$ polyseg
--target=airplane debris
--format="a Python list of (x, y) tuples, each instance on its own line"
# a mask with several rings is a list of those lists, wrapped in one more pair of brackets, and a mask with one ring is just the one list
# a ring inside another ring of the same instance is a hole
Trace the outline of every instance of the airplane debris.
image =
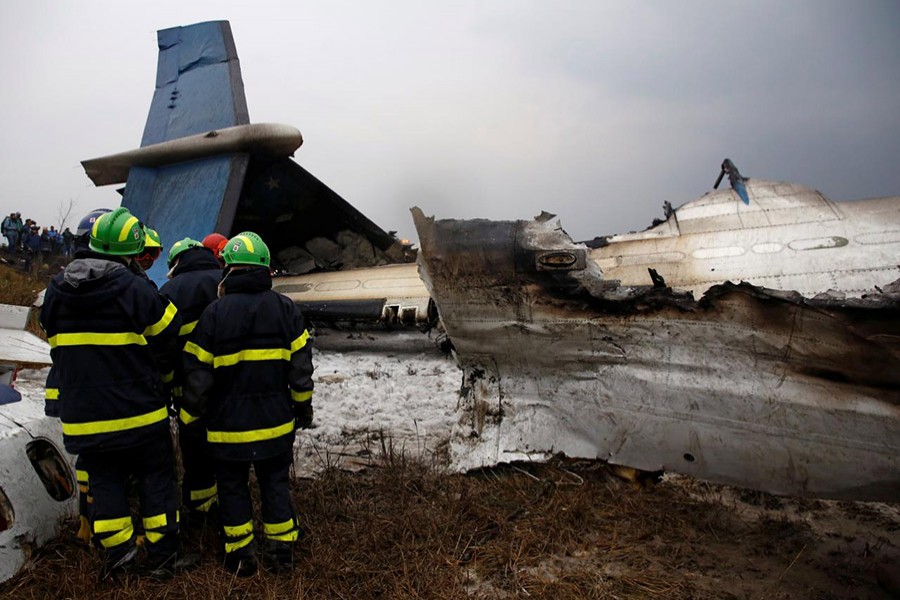
[[(715, 192), (673, 211), (669, 219), (644, 232), (608, 237), (608, 244), (593, 248), (574, 243), (558, 224), (535, 221), (436, 220), (412, 209), (420, 240), (419, 268), (464, 372), (460, 418), (450, 447), (453, 466), (461, 471), (513, 460), (542, 460), (561, 452), (572, 457), (598, 458), (647, 471), (670, 470), (713, 481), (782, 494), (849, 499), (894, 500), (900, 499), (900, 297), (895, 243), (900, 240), (900, 197), (835, 205), (802, 186), (746, 180), (751, 206), (736, 203), (730, 191)], [(795, 244), (794, 240), (825, 240), (833, 231), (849, 241), (845, 245)], [(573, 257), (566, 262), (541, 260), (553, 255)], [(821, 294), (832, 287), (844, 295)], [(776, 290), (762, 283), (784, 284)]]

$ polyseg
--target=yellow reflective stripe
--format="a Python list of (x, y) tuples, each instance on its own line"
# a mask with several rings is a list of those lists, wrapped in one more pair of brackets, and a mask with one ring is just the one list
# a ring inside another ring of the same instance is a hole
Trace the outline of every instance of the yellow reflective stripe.
[(118, 236), (118, 241), (121, 242), (125, 241), (130, 235), (132, 231), (132, 226), (140, 221), (136, 217), (132, 216), (132, 217), (128, 219), (121, 229)]
[(251, 534), (253, 530), (253, 525), (251, 520), (241, 525), (235, 526), (223, 526), (224, 532), (226, 536), (231, 537), (237, 537), (246, 535)]
[(272, 439), (294, 432), (294, 421), (292, 420), (284, 424), (273, 428), (244, 431), (207, 431), (207, 441), (215, 443), (245, 443)]
[(127, 528), (116, 534), (105, 538), (101, 538), (101, 544), (106, 548), (108, 548), (128, 542), (133, 537), (133, 528), (130, 524)]
[(165, 534), (157, 532), (151, 531), (146, 531), (145, 533), (147, 541), (150, 543), (156, 543), (163, 538)]
[(145, 530), (150, 529), (155, 529), (161, 527), (167, 526), (167, 515), (164, 513), (155, 516), (143, 518), (143, 523)]
[(197, 500), (206, 499), (216, 495), (217, 491), (217, 486), (213, 485), (212, 487), (201, 490), (191, 490), (190, 495), (191, 500)]
[(312, 390), (301, 392), (297, 392), (291, 389), (291, 395), (292, 399), (296, 402), (303, 402), (310, 401), (313, 394)]
[(62, 333), (51, 336), (48, 341), (52, 349), (61, 346), (79, 346), (84, 345), (107, 346), (116, 346), (136, 344), (137, 345), (147, 345), (147, 341), (143, 335), (131, 332), (123, 333), (104, 333), (89, 332), (85, 333)]
[(297, 529), (288, 533), (275, 535), (267, 535), (267, 538), (271, 540), (288, 542), (297, 541), (299, 535)]
[(76, 478), (79, 483), (88, 483), (89, 479), (88, 472), (83, 470), (76, 470)]
[(213, 496), (212, 498), (201, 504), (195, 507), (196, 511), (205, 513), (209, 511), (217, 501), (217, 497)]
[(59, 388), (46, 388), (45, 393), (45, 400), (57, 400), (59, 397)]
[(168, 419), (167, 407), (163, 407), (150, 413), (133, 417), (82, 423), (62, 423), (63, 431), (65, 435), (87, 435), (116, 432), (140, 427), (156, 423)]
[(179, 412), (179, 418), (181, 422), (187, 425), (199, 419), (199, 417), (195, 417), (191, 415), (183, 408)]
[(232, 543), (225, 543), (225, 552), (230, 553), (246, 546), (255, 538), (251, 533), (244, 538), (236, 542)]
[(78, 491), (84, 494), (88, 494), (90, 490), (90, 489), (88, 485), (78, 485)]
[(290, 519), (285, 522), (274, 524), (263, 523), (264, 532), (267, 534), (279, 534), (287, 532), (296, 527), (294, 519)]
[(214, 359), (213, 355), (193, 342), (188, 341), (184, 347), (184, 351), (195, 356), (197, 359), (206, 364), (212, 365)]
[(175, 305), (169, 302), (161, 319), (154, 324), (147, 327), (144, 331), (144, 336), (155, 336), (162, 332), (173, 320), (177, 312)]
[(290, 361), (292, 354), (305, 346), (309, 336), (308, 331), (304, 330), (302, 334), (291, 343), (290, 349), (278, 348), (248, 349), (225, 355), (215, 356), (191, 342), (186, 343), (184, 350), (196, 356), (202, 363), (213, 364), (214, 368), (231, 366), (243, 361), (285, 360)]
[(232, 354), (214, 357), (213, 364), (215, 368), (233, 365), (243, 361), (283, 360), (290, 360), (290, 355), (287, 349), (280, 348), (275, 348), (271, 349), (249, 349), (240, 351)]
[(174, 378), (174, 371), (171, 371), (167, 373), (162, 375), (162, 382), (165, 383), (170, 383)]
[(195, 319), (195, 321), (182, 325), (179, 330), (179, 336), (184, 336), (190, 334), (194, 330), (197, 325), (199, 321)]
[(246, 247), (246, 250), (253, 254), (254, 251), (254, 247), (252, 242), (248, 237), (244, 236), (237, 236), (239, 240), (243, 241)]
[(303, 348), (306, 344), (309, 337), (309, 334), (307, 330), (304, 330), (304, 332), (294, 340), (291, 344), (290, 350), (292, 354)]
[(104, 533), (123, 530), (132, 527), (132, 521), (130, 516), (124, 517), (115, 519), (97, 520), (94, 521), (94, 533)]
[(172, 388), (172, 395), (177, 398), (181, 398), (183, 395), (183, 387), (179, 386), (177, 386)]

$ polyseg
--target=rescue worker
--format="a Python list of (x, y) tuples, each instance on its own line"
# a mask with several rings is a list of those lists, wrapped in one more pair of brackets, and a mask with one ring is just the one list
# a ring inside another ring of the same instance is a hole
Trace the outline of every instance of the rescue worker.
[[(182, 322), (179, 332), (179, 348), (183, 348), (205, 308), (217, 298), (217, 288), (222, 276), (221, 268), (210, 250), (195, 240), (186, 238), (173, 245), (168, 257), (169, 279), (160, 289), (160, 293), (171, 301), (178, 309)], [(207, 451), (205, 438), (197, 428), (185, 428), (179, 421), (179, 441), (183, 467), (182, 506), (186, 509), (182, 525), (204, 524), (216, 504), (216, 483), (213, 465)], [(179, 364), (176, 369), (173, 391), (173, 405), (176, 411), (181, 408), (183, 374)]]
[(189, 249), (189, 248), (200, 247), (202, 244), (198, 241), (189, 237), (186, 237), (181, 240), (175, 242), (170, 250), (167, 260), (167, 266), (169, 270), (167, 274), (167, 278), (170, 279), (174, 276), (172, 272), (174, 268), (178, 263), (178, 258), (181, 253)]
[(143, 227), (145, 234), (145, 244), (143, 252), (137, 257), (136, 261), (141, 268), (145, 271), (149, 270), (160, 255), (163, 248), (159, 234), (155, 230), (144, 225)]
[(271, 289), (270, 256), (267, 246), (257, 234), (244, 231), (228, 241), (223, 252), (226, 267), (219, 288), (219, 298), (205, 309), (184, 350), (185, 385), (183, 407), (178, 416), (188, 426), (204, 425), (211, 455), (215, 463), (220, 515), (225, 537), (224, 568), (242, 577), (257, 571), (256, 547), (248, 476), (252, 465), (260, 491), (264, 543), (263, 558), (273, 570), (293, 567), (292, 548), (302, 532), (291, 502), (289, 484), (296, 427), (308, 428), (312, 421), (313, 371), (311, 345), (303, 317), (293, 302)]
[(90, 234), (89, 249), (52, 280), (46, 292), (40, 320), (47, 333), (59, 395), (57, 400), (66, 451), (79, 455), (85, 470), (89, 472), (93, 506), (92, 534), (96, 543), (106, 549), (105, 575), (114, 575), (132, 570), (137, 556), (136, 536), (126, 496), (126, 479), (132, 475), (137, 478), (150, 575), (159, 578), (171, 577), (178, 562), (178, 507), (175, 495), (174, 460), (162, 374), (170, 373), (177, 358), (177, 333), (180, 322), (176, 309), (145, 280), (136, 276), (127, 266), (144, 247), (144, 234), (139, 222), (125, 207), (97, 216)]
[[(86, 543), (90, 542), (91, 536), (91, 518), (90, 511), (93, 501), (90, 491), (89, 474), (85, 469), (80, 455), (77, 455), (75, 463), (78, 491), (80, 526), (76, 536)], [(111, 212), (111, 209), (102, 208), (93, 210), (83, 217), (79, 224), (73, 237), (73, 248), (75, 258), (87, 258), (91, 255), (89, 247), (90, 235), (94, 223), (99, 216), (105, 213)], [(55, 368), (52, 364), (45, 385), (45, 415), (55, 418), (59, 418), (59, 392)]]
[(221, 255), (222, 250), (227, 240), (225, 236), (219, 233), (214, 232), (209, 234), (203, 239), (202, 244), (211, 250), (222, 267), (224, 267), (224, 262)]

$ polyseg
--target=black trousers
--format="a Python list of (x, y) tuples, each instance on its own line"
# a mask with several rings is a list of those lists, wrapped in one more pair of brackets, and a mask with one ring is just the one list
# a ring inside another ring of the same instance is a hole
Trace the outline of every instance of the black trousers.
[(184, 472), (182, 486), (183, 506), (192, 513), (208, 513), (217, 501), (217, 489), (214, 463), (208, 452), (208, 444), (205, 438), (205, 429), (196, 427), (192, 428), (184, 427), (179, 421), (179, 441)]
[(135, 533), (127, 496), (127, 483), (130, 476), (137, 481), (141, 515), (147, 542), (146, 547), (151, 561), (163, 561), (178, 550), (178, 506), (174, 466), (174, 455), (171, 437), (168, 431), (158, 433), (142, 444), (122, 451), (91, 453), (82, 453), (79, 458), (84, 470), (90, 474), (90, 492), (93, 498), (91, 514), (93, 539), (107, 550), (107, 564), (113, 565), (130, 552), (135, 543)]
[(254, 469), (261, 497), (261, 513), (264, 534), (268, 541), (279, 544), (289, 544), (297, 540), (299, 528), (290, 497), (290, 470), (293, 460), (293, 452), (287, 452), (272, 458), (252, 461), (233, 461), (215, 460), (220, 516), (225, 535), (225, 553), (237, 557), (252, 556), (255, 552), (251, 495), (248, 485), (251, 465)]

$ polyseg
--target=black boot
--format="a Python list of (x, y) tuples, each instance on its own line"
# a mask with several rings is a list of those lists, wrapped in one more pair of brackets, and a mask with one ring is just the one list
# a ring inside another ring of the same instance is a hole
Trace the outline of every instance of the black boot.
[(276, 573), (293, 569), (294, 564), (293, 555), (294, 543), (271, 540), (266, 540), (263, 552), (263, 559), (267, 569)]
[(225, 556), (223, 567), (229, 572), (235, 574), (239, 577), (247, 577), (256, 573), (258, 568), (257, 558), (251, 554), (239, 555), (234, 553), (230, 553)]

